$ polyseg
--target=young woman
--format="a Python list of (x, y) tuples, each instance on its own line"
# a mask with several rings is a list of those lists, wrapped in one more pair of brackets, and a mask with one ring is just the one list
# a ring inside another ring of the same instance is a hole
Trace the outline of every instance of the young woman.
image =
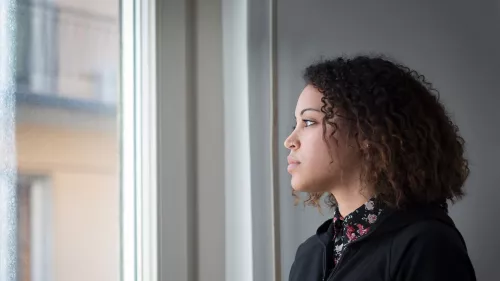
[(448, 202), (454, 202), (464, 195), (463, 185), (469, 173), (468, 163), (464, 156), (464, 141), (458, 133), (458, 128), (452, 123), (431, 84), (415, 71), (380, 57), (360, 56), (323, 61), (307, 68), (304, 76), (306, 85), (298, 100), (295, 112), (296, 126), (284, 144), (290, 150), (288, 170), (292, 177), (291, 182), (294, 192), (307, 192), (308, 196), (304, 203), (318, 207), (320, 198), (327, 193), (327, 202), (334, 211), (333, 217), (318, 228), (317, 233), (300, 245), (290, 272), (290, 281), (342, 280), (365, 281), (392, 280), (396, 281), (475, 280), (475, 272), (468, 255), (464, 240), (448, 214)]

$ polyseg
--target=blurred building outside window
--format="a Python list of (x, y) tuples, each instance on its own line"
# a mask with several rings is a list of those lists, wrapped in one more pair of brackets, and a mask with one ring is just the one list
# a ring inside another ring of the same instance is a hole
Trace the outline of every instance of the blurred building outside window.
[(15, 62), (15, 138), (16, 142), (18, 242), (17, 281), (119, 281), (120, 265), (120, 239), (119, 146), (117, 110), (119, 63), (120, 57), (119, 0), (17, 0), (15, 11), (16, 29)]

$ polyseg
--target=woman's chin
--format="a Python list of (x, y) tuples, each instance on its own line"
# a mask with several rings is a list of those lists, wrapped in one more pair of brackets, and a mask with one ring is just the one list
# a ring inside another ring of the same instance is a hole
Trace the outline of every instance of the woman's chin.
[(323, 192), (327, 192), (327, 190), (323, 188), (321, 188), (322, 186), (321, 184), (315, 183), (302, 179), (298, 177), (292, 177), (291, 182), (291, 186), (293, 190), (299, 192), (314, 193)]
[(310, 185), (303, 181), (301, 181), (297, 178), (292, 177), (291, 184), (293, 190), (299, 192), (314, 192), (314, 188)]

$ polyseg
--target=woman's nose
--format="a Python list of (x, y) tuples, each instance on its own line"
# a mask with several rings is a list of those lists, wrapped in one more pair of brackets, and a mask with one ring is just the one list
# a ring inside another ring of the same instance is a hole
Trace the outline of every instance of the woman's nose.
[(297, 146), (296, 141), (293, 137), (293, 133), (285, 140), (284, 145), (286, 148), (292, 150), (290, 149), (295, 149)]

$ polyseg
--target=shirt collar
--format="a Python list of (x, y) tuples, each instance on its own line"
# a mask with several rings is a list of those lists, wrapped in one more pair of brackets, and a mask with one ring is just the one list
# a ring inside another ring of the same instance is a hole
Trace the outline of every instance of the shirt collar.
[(350, 241), (355, 240), (364, 235), (369, 231), (372, 225), (376, 223), (379, 217), (384, 209), (382, 202), (376, 200), (376, 198), (371, 198), (371, 199), (346, 216), (344, 219), (341, 215), (337, 206), (335, 209), (333, 218), (334, 230), (334, 235), (340, 234), (343, 235), (347, 235)]

